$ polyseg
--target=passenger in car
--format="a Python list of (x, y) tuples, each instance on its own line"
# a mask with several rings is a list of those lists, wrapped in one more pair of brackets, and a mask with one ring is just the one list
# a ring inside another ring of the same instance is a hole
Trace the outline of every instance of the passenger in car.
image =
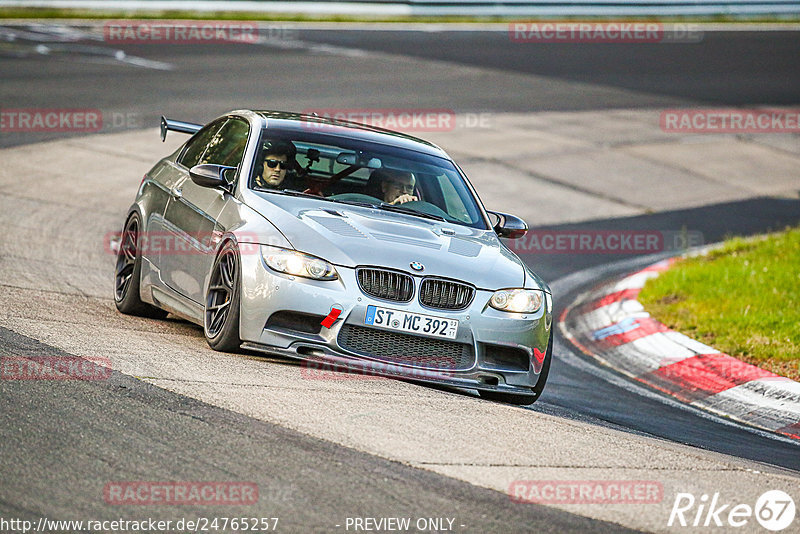
[(407, 202), (420, 200), (414, 194), (416, 180), (412, 172), (385, 168), (381, 168), (372, 172), (366, 186), (365, 191), (366, 194), (381, 199), (385, 202), (391, 204), (402, 204)]
[[(255, 173), (255, 187), (270, 189), (298, 189), (299, 185), (294, 172), (296, 149), (292, 142), (279, 140), (272, 141), (266, 140), (263, 145), (261, 156), (258, 161)], [(290, 169), (292, 171), (287, 179), (287, 173)]]

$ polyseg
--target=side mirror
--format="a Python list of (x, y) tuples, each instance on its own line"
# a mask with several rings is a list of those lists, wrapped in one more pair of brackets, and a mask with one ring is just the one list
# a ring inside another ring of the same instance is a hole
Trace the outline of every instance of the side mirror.
[(203, 164), (192, 167), (189, 172), (190, 177), (194, 183), (202, 187), (215, 188), (221, 188), (229, 191), (229, 184), (224, 175), (226, 171), (237, 168), (228, 166), (212, 164)]
[(499, 237), (511, 239), (517, 239), (524, 236), (528, 232), (528, 227), (524, 220), (520, 218), (510, 214), (489, 211), (488, 213), (495, 216), (498, 220), (493, 228)]

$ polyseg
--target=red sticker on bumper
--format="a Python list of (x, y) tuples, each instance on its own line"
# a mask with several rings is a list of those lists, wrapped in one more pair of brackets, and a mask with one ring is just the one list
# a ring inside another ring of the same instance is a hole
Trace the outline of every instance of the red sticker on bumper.
[(342, 310), (333, 307), (327, 317), (321, 322), (322, 327), (330, 328), (334, 323), (339, 316)]

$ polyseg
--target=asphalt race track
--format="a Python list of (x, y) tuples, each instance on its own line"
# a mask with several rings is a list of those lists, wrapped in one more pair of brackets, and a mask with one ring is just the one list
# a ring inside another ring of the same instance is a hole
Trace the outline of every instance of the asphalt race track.
[[(408, 55), (580, 83), (595, 84), (648, 94), (649, 98), (635, 99), (625, 103), (625, 108), (657, 104), (659, 97), (724, 106), (735, 106), (759, 104), (796, 105), (800, 74), (790, 66), (791, 57), (799, 51), (796, 32), (705, 32), (701, 43), (641, 44), (634, 46), (610, 43), (606, 46), (588, 46), (584, 43), (510, 43), (508, 32), (393, 32), (332, 32), (318, 31), (301, 36), (307, 41)], [(546, 100), (529, 98), (520, 102), (513, 95), (505, 93), (493, 108), (504, 111), (601, 109), (620, 106), (614, 99), (579, 93), (565, 94)]]
[[(100, 109), (120, 116), (114, 129), (155, 124), (162, 111), (208, 121), (220, 110), (267, 107), (277, 109), (408, 107), (444, 108), (462, 112), (520, 112), (594, 110), (613, 108), (649, 108), (703, 105), (720, 107), (732, 105), (796, 105), (800, 74), (795, 67), (800, 46), (796, 32), (707, 32), (701, 42), (685, 44), (590, 45), (580, 44), (517, 44), (509, 41), (507, 31), (475, 32), (331, 31), (287, 28), (276, 23), (267, 30), (268, 39), (255, 47), (235, 44), (171, 45), (166, 47), (150, 44), (111, 45), (40, 42), (36, 34), (17, 35), (13, 41), (0, 39), (0, 56), (4, 64), (2, 94), (3, 106), (45, 107), (67, 103), (75, 107)], [(424, 63), (404, 61), (387, 69), (385, 63), (371, 61), (376, 52), (427, 59)], [(0, 147), (53, 137), (53, 134), (8, 135), (0, 139)], [(137, 58), (147, 59), (143, 66), (134, 66)], [(133, 113), (132, 121), (122, 121), (122, 115)], [(116, 53), (124, 48), (125, 60), (119, 60)]]
[[(797, 106), (800, 101), (800, 31), (711, 32), (700, 43), (659, 45), (518, 45), (503, 32), (345, 31), (297, 29), (261, 45), (110, 45), (85, 37), (66, 42), (46, 41), (47, 27), (26, 33), (2, 24), (2, 36), (17, 32), (15, 39), (0, 40), (0, 108), (89, 108), (103, 111), (105, 136), (82, 137), (77, 133), (0, 132), (0, 148), (10, 149), (0, 174), (0, 355), (86, 355), (93, 351), (113, 350), (114, 371), (109, 381), (44, 383), (0, 380), (0, 516), (25, 518), (206, 517), (237, 513), (217, 508), (155, 506), (137, 510), (106, 505), (101, 496), (105, 482), (127, 480), (246, 480), (258, 483), (261, 499), (245, 514), (281, 518), (284, 532), (343, 531), (346, 517), (456, 517), (457, 532), (603, 532), (631, 528), (664, 531), (675, 491), (737, 491), (746, 498), (773, 487), (799, 488), (800, 445), (686, 409), (578, 356), (557, 336), (553, 367), (543, 398), (528, 410), (481, 401), (472, 395), (393, 381), (334, 383), (299, 381), (295, 364), (253, 355), (219, 356), (206, 347), (199, 329), (177, 320), (151, 321), (119, 316), (111, 300), (112, 261), (96, 241), (122, 221), (142, 173), (169, 148), (144, 141), (142, 129), (153, 138), (160, 114), (199, 123), (236, 108), (448, 108), (460, 113), (584, 113), (621, 108), (641, 110), (696, 106)], [(532, 227), (660, 230), (687, 227), (702, 233), (707, 244), (731, 234), (749, 235), (800, 222), (798, 196), (754, 196), (731, 201), (708, 200), (697, 206), (553, 223), (526, 217)], [(664, 502), (655, 514), (574, 505), (560, 508), (511, 502), (491, 469), (521, 469), (519, 477), (664, 479)], [(556, 291), (556, 314), (584, 288), (651, 259), (605, 254), (557, 254), (526, 258)], [(525, 432), (541, 449), (528, 457), (512, 447), (512, 431)], [(135, 167), (138, 175), (110, 166), (111, 160)], [(475, 444), (455, 442), (455, 436), (474, 436)], [(570, 276), (591, 268), (591, 278)], [(115, 146), (110, 138), (131, 143)]]

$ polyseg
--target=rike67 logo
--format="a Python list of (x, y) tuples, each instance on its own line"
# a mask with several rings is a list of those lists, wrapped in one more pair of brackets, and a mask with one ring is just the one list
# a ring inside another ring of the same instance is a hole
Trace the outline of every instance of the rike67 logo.
[(691, 493), (677, 493), (668, 521), (667, 527), (716, 527), (739, 528), (748, 524), (753, 517), (764, 528), (771, 531), (780, 531), (785, 529), (793, 523), (796, 511), (795, 504), (791, 496), (780, 490), (771, 490), (762, 494), (756, 501), (754, 506), (744, 503), (735, 504), (726, 502), (721, 498), (719, 493), (715, 493), (710, 497), (705, 493), (698, 499)]

